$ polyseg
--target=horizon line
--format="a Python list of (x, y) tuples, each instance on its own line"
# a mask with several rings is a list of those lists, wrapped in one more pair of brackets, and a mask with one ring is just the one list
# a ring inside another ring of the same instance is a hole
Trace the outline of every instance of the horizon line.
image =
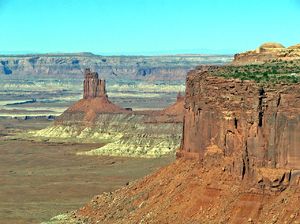
[(232, 56), (236, 53), (227, 52), (229, 53), (213, 51), (209, 52), (201, 52), (203, 53), (195, 52), (163, 52), (121, 52), (97, 53), (88, 51), (60, 52), (62, 51), (54, 52), (45, 52), (23, 51), (0, 51), (0, 56), (24, 56), (45, 55), (59, 55), (63, 56), (64, 55), (69, 56), (67, 55), (88, 56), (105, 56), (109, 57), (116, 56), (143, 56), (145, 57), (150, 56), (148, 57), (154, 56), (152, 57), (159, 56)]

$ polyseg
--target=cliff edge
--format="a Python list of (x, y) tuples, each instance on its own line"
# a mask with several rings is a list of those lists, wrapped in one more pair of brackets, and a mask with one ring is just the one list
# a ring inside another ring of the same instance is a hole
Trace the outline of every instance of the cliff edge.
[(68, 217), (81, 223), (236, 223), (300, 223), (300, 215), (298, 205), (300, 194), (299, 188), (300, 184), (299, 169), (300, 154), (299, 150), (300, 142), (300, 82), (299, 78), (300, 72), (299, 61), (293, 61), (292, 65), (288, 62), (273, 62), (250, 66), (202, 66), (188, 73), (186, 85), (185, 110), (182, 142), (177, 154), (176, 162), (152, 174), (117, 191), (95, 196), (92, 201), (77, 211), (70, 213)]
[[(233, 68), (229, 66), (228, 68), (220, 67), (202, 67), (189, 73), (187, 78), (186, 91), (185, 113), (183, 137), (181, 147), (178, 153), (178, 157), (185, 157), (196, 158), (205, 162), (205, 157), (213, 149), (226, 158), (230, 158), (231, 162), (223, 166), (242, 178), (257, 176), (261, 175), (261, 168), (265, 168), (277, 170), (281, 169), (286, 171), (274, 185), (267, 180), (262, 180), (261, 183), (275, 190), (275, 185), (279, 188), (286, 184), (284, 177), (290, 180), (290, 176), (293, 171), (300, 169), (300, 151), (298, 150), (300, 146), (300, 86), (299, 82), (274, 83), (270, 82), (256, 82), (253, 80), (244, 80), (222, 77), (224, 70)], [(294, 66), (295, 72), (300, 67)], [(265, 181), (269, 183), (262, 183)]]

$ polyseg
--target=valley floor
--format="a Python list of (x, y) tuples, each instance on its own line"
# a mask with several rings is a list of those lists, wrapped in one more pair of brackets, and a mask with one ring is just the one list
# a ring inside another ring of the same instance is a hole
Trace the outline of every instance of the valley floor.
[(156, 159), (122, 158), (118, 157), (88, 156), (75, 156), (76, 152), (88, 150), (99, 147), (102, 144), (55, 143), (27, 141), (14, 138), (13, 135), (31, 130), (44, 128), (50, 124), (50, 121), (36, 120), (21, 121), (19, 120), (8, 120), (0, 119), (0, 223), (39, 223), (43, 221), (48, 220), (55, 215), (76, 209), (80, 207), (88, 201), (95, 195), (104, 192), (109, 192), (117, 189), (136, 179), (142, 177), (167, 164), (171, 163), (175, 159), (172, 157), (167, 157)]

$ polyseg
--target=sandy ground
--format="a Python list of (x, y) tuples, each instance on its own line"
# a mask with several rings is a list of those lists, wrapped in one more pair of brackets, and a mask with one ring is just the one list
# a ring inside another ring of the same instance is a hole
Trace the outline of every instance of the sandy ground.
[(43, 128), (50, 124), (50, 122), (41, 120), (17, 121), (19, 120), (4, 120), (0, 119), (0, 223), (39, 223), (59, 214), (79, 208), (92, 198), (94, 195), (115, 190), (125, 185), (131, 181), (144, 176), (152, 172), (160, 167), (170, 163), (175, 158), (147, 159), (125, 158), (107, 157), (77, 156), (74, 154), (78, 151), (88, 150), (99, 147), (99, 144), (78, 144), (38, 142), (28, 141), (13, 138), (7, 139), (6, 136), (30, 130)]

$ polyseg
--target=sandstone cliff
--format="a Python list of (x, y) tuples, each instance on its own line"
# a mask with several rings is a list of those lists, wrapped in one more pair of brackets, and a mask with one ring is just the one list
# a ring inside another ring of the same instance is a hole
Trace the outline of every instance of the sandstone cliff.
[[(254, 66), (203, 66), (189, 72), (187, 79), (184, 112), (183, 137), (176, 162), (136, 182), (132, 183), (114, 192), (105, 193), (94, 197), (91, 202), (76, 211), (62, 216), (68, 221), (82, 223), (210, 223), (214, 224), (225, 223), (300, 223), (299, 203), (300, 193), (299, 161), (300, 157), (300, 107), (299, 62), (295, 61), (291, 64), (279, 62)], [(53, 219), (54, 223), (60, 221), (58, 217)]]
[(211, 67), (201, 67), (197, 69), (189, 72), (186, 85), (186, 93), (185, 112), (183, 138), (181, 147), (178, 156), (198, 158), (205, 161), (205, 155), (209, 154), (212, 149), (216, 151), (226, 158), (230, 158), (230, 162), (224, 166), (241, 177), (257, 175), (262, 172), (259, 168), (286, 169), (289, 174), (294, 169), (300, 169), (300, 153), (299, 149), (300, 143), (300, 87), (299, 83), (288, 83), (284, 84), (268, 83), (258, 83), (254, 81), (220, 77), (220, 72), (225, 68)]

